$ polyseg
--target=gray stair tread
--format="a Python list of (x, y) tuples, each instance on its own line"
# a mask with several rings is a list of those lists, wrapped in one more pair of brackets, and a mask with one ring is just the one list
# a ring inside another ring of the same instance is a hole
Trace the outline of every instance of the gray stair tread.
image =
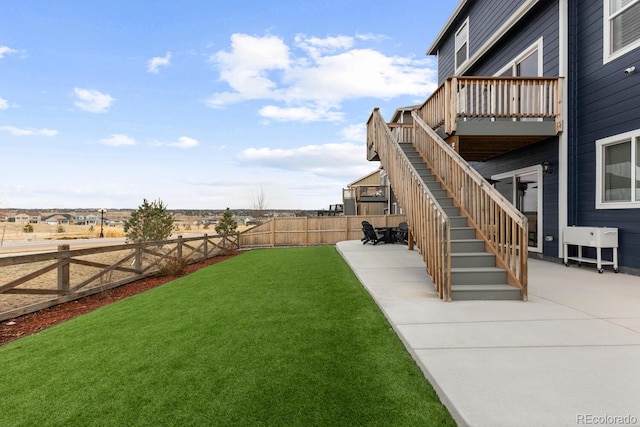
[(451, 256), (462, 257), (476, 257), (480, 256), (487, 257), (494, 257), (495, 255), (491, 253), (487, 252), (460, 252), (458, 253), (452, 253)]
[(461, 291), (489, 291), (500, 290), (509, 291), (520, 292), (520, 288), (506, 284), (464, 284), (456, 285), (452, 284), (451, 287), (452, 290)]
[(499, 272), (505, 271), (507, 271), (503, 269), (498, 267), (452, 267), (451, 270), (452, 273), (473, 272), (481, 273), (482, 272), (496, 272), (501, 271)]

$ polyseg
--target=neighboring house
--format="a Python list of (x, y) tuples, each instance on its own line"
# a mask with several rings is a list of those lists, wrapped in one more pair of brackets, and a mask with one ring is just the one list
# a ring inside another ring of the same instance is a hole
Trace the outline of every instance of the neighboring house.
[(26, 224), (30, 222), (31, 217), (29, 214), (25, 213), (17, 213), (16, 215), (15, 213), (14, 219), (15, 223), (24, 224)]
[(70, 214), (54, 214), (42, 219), (44, 220), (41, 221), (49, 225), (69, 225), (70, 221), (72, 217)]
[[(89, 214), (87, 215), (78, 215), (74, 216), (72, 222), (77, 225), (96, 225), (100, 222), (99, 221), (98, 215)], [(106, 218), (105, 219), (105, 223), (107, 223), (108, 222)]]
[(369, 174), (349, 184), (346, 189), (343, 189), (343, 207), (345, 215), (375, 215), (396, 214), (400, 212), (385, 172), (383, 169), (377, 169)]
[[(640, 252), (636, 247), (640, 237), (640, 31), (640, 0), (461, 0), (427, 51), (427, 55), (437, 55), (439, 88), (419, 109), (420, 117), (519, 210), (528, 218), (528, 254), (551, 259), (563, 257), (562, 230), (567, 226), (617, 227), (619, 231), (619, 263), (623, 271), (640, 272)], [(369, 160), (377, 160), (376, 148), (369, 143)], [(404, 114), (397, 111), (391, 122), (399, 123)], [(588, 256), (594, 251), (585, 249)]]

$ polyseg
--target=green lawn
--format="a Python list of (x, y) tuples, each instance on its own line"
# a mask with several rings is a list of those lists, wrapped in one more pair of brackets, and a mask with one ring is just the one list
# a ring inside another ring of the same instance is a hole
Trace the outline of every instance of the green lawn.
[(427, 426), (456, 425), (369, 295), (333, 247), (255, 250), (211, 266), (157, 288), (0, 347), (0, 426), (83, 425), (162, 425), (181, 426), (221, 425), (244, 426), (345, 426), (368, 425)]

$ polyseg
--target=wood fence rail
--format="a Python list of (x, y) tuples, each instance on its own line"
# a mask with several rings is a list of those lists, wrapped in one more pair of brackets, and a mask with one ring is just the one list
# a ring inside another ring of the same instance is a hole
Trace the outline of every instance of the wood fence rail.
[[(71, 250), (68, 245), (60, 245), (57, 251), (52, 252), (5, 257), (0, 257), (0, 321), (12, 318), (96, 293), (105, 292), (112, 288), (158, 274), (161, 268), (169, 263), (183, 261), (189, 264), (211, 258), (230, 249), (239, 249), (240, 233), (218, 235), (208, 235), (185, 238), (179, 236), (175, 239), (141, 243), (135, 243)], [(26, 305), (12, 301), (12, 297), (20, 298)]]
[(363, 237), (362, 230), (362, 221), (368, 221), (375, 227), (395, 227), (401, 222), (406, 220), (404, 215), (365, 215), (361, 216), (304, 217), (279, 217), (273, 218), (263, 224), (254, 227), (240, 234), (240, 247), (245, 248), (270, 247), (284, 247), (330, 245), (347, 240), (359, 240)]

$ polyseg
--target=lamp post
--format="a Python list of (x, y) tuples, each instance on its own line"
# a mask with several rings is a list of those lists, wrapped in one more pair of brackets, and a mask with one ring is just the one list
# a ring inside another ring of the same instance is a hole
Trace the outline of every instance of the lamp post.
[(104, 237), (103, 231), (104, 219), (104, 213), (107, 211), (103, 208), (102, 208), (98, 211), (101, 215), (100, 233), (99, 237), (102, 238)]

